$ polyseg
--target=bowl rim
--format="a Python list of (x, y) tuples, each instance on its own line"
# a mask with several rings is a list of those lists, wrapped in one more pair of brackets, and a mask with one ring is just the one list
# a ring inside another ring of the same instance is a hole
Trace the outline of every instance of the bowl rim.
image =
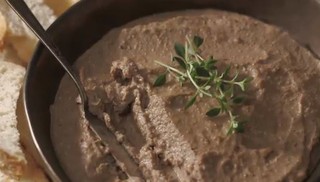
[[(30, 98), (26, 97), (28, 96), (30, 91), (28, 87), (30, 84), (35, 69), (37, 69), (37, 63), (39, 62), (42, 52), (46, 49), (44, 45), (40, 42), (38, 42), (35, 49), (30, 62), (27, 67), (25, 77), (24, 83), (22, 89), (23, 109), (24, 107), (27, 125), (30, 132), (33, 144), (37, 151), (36, 151), (40, 161), (40, 165), (42, 166), (53, 181), (61, 181), (61, 175), (64, 175), (63, 179), (68, 179), (67, 175), (66, 175), (64, 170), (62, 170), (63, 174), (58, 174), (57, 171), (52, 168), (52, 166), (45, 156), (43, 148), (40, 147), (39, 142), (33, 131), (33, 127), (34, 123), (31, 122), (30, 110), (28, 106), (30, 103)], [(93, 0), (83, 0), (79, 1), (71, 7), (61, 15), (51, 24), (47, 30), (48, 33), (55, 31), (63, 22), (67, 17), (77, 14), (77, 12), (80, 8), (85, 6)], [(318, 165), (319, 167), (320, 162), (319, 160)], [(316, 3), (320, 3), (318, 0)]]
[[(37, 44), (35, 48), (34, 52), (27, 67), (22, 89), (23, 109), (24, 107), (26, 121), (32, 140), (33, 144), (36, 149), (37, 156), (35, 157), (37, 161), (53, 181), (61, 181), (61, 175), (67, 177), (64, 171), (61, 171), (65, 174), (57, 174), (55, 169), (53, 169), (51, 164), (48, 161), (44, 154), (43, 150), (40, 146), (38, 140), (33, 131), (33, 124), (31, 121), (30, 112), (31, 112), (28, 106), (30, 102), (28, 97), (29, 93), (28, 87), (30, 84), (33, 72), (33, 70), (37, 69), (37, 64), (41, 55), (43, 51), (46, 47), (37, 39)], [(59, 16), (57, 18), (46, 30), (49, 34), (59, 27), (67, 17), (71, 16), (77, 12), (79, 8), (85, 6), (85, 4), (91, 2), (87, 0), (82, 0), (77, 2)]]

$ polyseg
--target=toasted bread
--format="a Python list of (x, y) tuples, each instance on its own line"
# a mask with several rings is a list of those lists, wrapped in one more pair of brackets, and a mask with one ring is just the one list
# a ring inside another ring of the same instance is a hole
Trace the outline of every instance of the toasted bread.
[(0, 61), (0, 129), (0, 181), (39, 181), (37, 182), (47, 181), (46, 177), (40, 168), (36, 165), (31, 156), (24, 151), (20, 143), (20, 136), (19, 132), (17, 128), (17, 117), (16, 112), (17, 102), (24, 77), (25, 73), (25, 68), (15, 64), (6, 61), (10, 61), (9, 53), (7, 56), (2, 56), (2, 60)]
[[(27, 62), (29, 61), (34, 50), (34, 48), (38, 40), (25, 24), (24, 24), (11, 8), (8, 6), (4, 0), (0, 1), (0, 11), (6, 19), (7, 25), (7, 31), (5, 41), (7, 44), (12, 46), (17, 52), (19, 56), (23, 61)], [(49, 26), (56, 18), (53, 11), (41, 0), (24, 0), (28, 5), (39, 21), (44, 27), (44, 28), (48, 28)]]

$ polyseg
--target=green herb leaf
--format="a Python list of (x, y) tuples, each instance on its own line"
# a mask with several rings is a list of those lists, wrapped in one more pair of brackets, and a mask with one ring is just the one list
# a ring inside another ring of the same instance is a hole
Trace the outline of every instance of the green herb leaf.
[(180, 66), (181, 67), (184, 69), (188, 68), (186, 66), (186, 65), (185, 61), (181, 58), (179, 57), (173, 57), (173, 61), (176, 61)]
[(246, 88), (253, 79), (252, 77), (248, 77), (244, 79), (244, 82)]
[(177, 55), (183, 58), (185, 58), (185, 48), (182, 44), (178, 43), (175, 43), (174, 48)]
[(214, 57), (210, 56), (210, 57), (205, 63), (205, 67), (204, 65), (205, 69), (210, 70), (216, 70), (217, 68), (215, 65), (217, 61), (212, 58)]
[(236, 73), (232, 80), (231, 79), (232, 82), (236, 81), (237, 77), (238, 79), (239, 73), (237, 71)]
[(187, 109), (195, 103), (197, 96), (197, 94), (195, 95), (189, 99), (185, 107), (185, 109)]
[(164, 85), (166, 82), (166, 73), (159, 75), (155, 81), (153, 85), (154, 86), (156, 87)]
[(248, 86), (248, 85), (252, 80), (252, 78), (250, 77), (248, 77), (246, 78), (240, 82), (238, 82), (238, 84), (242, 91), (245, 91)]
[(211, 87), (212, 86), (208, 85), (204, 87), (204, 90), (208, 91)]
[(226, 78), (228, 77), (231, 69), (231, 67), (229, 64), (223, 73), (222, 72), (221, 78), (225, 79)]
[(229, 88), (224, 91), (225, 92), (225, 96), (228, 97), (233, 98), (234, 96), (234, 86), (232, 85), (230, 85)]
[(221, 111), (221, 108), (215, 108), (211, 109), (205, 114), (210, 117), (214, 117), (219, 115)]
[(203, 44), (204, 40), (202, 37), (198, 36), (194, 36), (193, 41), (194, 45), (198, 48)]
[(220, 88), (221, 90), (221, 84), (222, 84), (221, 80), (216, 80), (215, 85), (217, 89)]
[(245, 98), (246, 97), (239, 96), (232, 99), (232, 100), (234, 104), (240, 104), (244, 102)]
[(217, 96), (217, 100), (220, 106), (221, 110), (220, 114), (221, 113), (223, 113), (223, 112), (227, 113), (229, 108), (229, 104), (227, 103), (229, 103), (227, 99), (224, 94), (222, 95), (218, 97)]
[(244, 91), (246, 90), (246, 87), (244, 82), (239, 82), (239, 84), (238, 84), (241, 90)]
[(226, 84), (222, 82), (220, 85), (221, 90), (224, 92), (227, 90), (227, 84)]
[(253, 77), (249, 77), (245, 78), (245, 83), (250, 83), (253, 79)]
[(234, 133), (235, 131), (232, 125), (228, 128), (227, 133), (227, 135), (230, 135)]
[(196, 72), (198, 76), (204, 77), (208, 77), (211, 75), (209, 73), (205, 68), (201, 67), (196, 67)]
[(244, 131), (244, 129), (246, 121), (242, 121), (240, 122), (234, 122), (233, 125), (234, 131), (238, 133), (243, 133)]

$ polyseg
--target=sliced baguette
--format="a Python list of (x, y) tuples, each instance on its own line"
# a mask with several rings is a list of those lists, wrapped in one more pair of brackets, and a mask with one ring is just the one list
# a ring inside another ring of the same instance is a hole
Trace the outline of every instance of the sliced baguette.
[(20, 144), (20, 137), (19, 133), (17, 129), (17, 118), (16, 114), (17, 101), (25, 72), (24, 68), (15, 64), (2, 61), (0, 61), (0, 125), (0, 170), (4, 173), (8, 175), (19, 176), (22, 174), (22, 164), (26, 164), (26, 160)]
[[(28, 62), (34, 50), (37, 40), (33, 33), (29, 29), (19, 18), (11, 8), (7, 4), (4, 0), (0, 0), (0, 11), (6, 19), (7, 25), (7, 32), (5, 40), (6, 44), (11, 45), (15, 49), (19, 56), (23, 61)], [(53, 11), (45, 4), (43, 0), (25, 0), (25, 1), (43, 26), (47, 29), (49, 26), (56, 18)]]
[[(25, 73), (25, 68), (10, 62), (6, 62), (2, 59), (0, 62), (0, 131), (0, 181), (27, 182), (46, 182), (47, 178), (42, 171), (33, 160), (31, 156), (23, 149), (20, 143), (20, 136), (19, 132), (17, 128), (17, 118), (16, 114), (17, 102), (24, 77)], [(7, 54), (7, 57), (2, 55), (2, 57), (9, 61), (11, 58)]]

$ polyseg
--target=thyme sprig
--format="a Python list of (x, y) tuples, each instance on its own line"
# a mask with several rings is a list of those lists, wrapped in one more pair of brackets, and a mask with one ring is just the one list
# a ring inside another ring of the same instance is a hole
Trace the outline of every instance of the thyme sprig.
[(204, 96), (212, 98), (218, 103), (218, 106), (210, 109), (205, 113), (209, 117), (214, 117), (223, 114), (227, 114), (229, 117), (229, 129), (227, 130), (227, 134), (240, 133), (244, 131), (244, 125), (246, 122), (239, 119), (240, 117), (234, 113), (234, 106), (242, 103), (245, 98), (236, 94), (237, 86), (243, 93), (252, 79), (248, 77), (239, 81), (239, 72), (232, 76), (230, 74), (231, 66), (229, 66), (220, 73), (216, 65), (217, 61), (212, 55), (206, 59), (201, 56), (199, 48), (203, 44), (204, 40), (202, 37), (194, 36), (192, 40), (187, 37), (185, 44), (176, 43), (174, 47), (176, 55), (172, 57), (172, 61), (177, 63), (180, 67), (176, 68), (159, 61), (154, 61), (158, 64), (166, 68), (166, 72), (158, 76), (154, 83), (154, 86), (161, 86), (165, 84), (167, 80), (166, 77), (168, 73), (174, 76), (182, 86), (187, 82), (191, 83), (197, 91), (194, 94), (187, 102), (184, 109), (190, 108), (196, 101), (198, 97), (204, 97)]

